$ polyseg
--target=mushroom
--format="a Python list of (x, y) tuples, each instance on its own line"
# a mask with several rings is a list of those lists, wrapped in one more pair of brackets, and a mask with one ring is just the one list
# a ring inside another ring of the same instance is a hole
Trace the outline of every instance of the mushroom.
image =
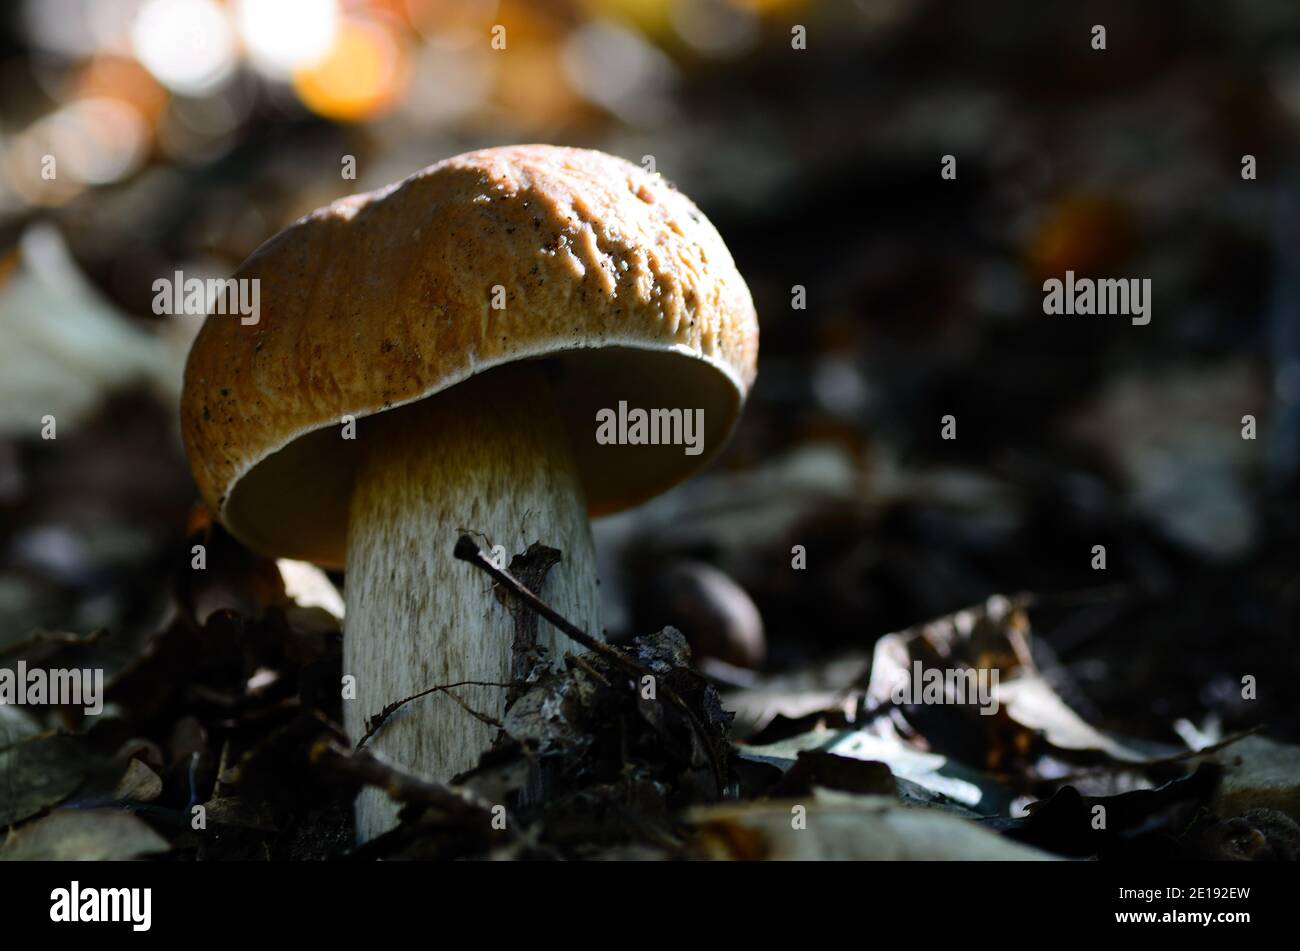
[[(718, 232), (691, 201), (658, 176), (598, 151), (530, 145), (487, 149), (444, 160), (390, 187), (342, 199), (303, 218), (253, 252), (234, 277), (261, 282), (257, 322), (209, 314), (189, 355), (181, 410), (183, 437), (201, 495), (230, 532), (255, 551), (345, 569), (344, 674), (355, 677), (356, 699), (345, 702), (345, 726), (355, 740), (384, 705), (435, 686), (464, 682), (503, 683), (509, 679), (513, 624), (487, 579), (452, 557), (460, 533), (475, 532), (486, 547), (515, 556), (537, 540), (562, 552), (539, 593), (567, 618), (599, 637), (598, 587), (588, 517), (631, 507), (678, 483), (716, 454), (729, 436), (755, 374), (759, 332), (750, 294)], [(474, 765), (496, 732), (441, 692), (403, 706), (370, 741), (370, 746), (417, 775), (442, 782)], [(367, 839), (391, 825), (397, 808), (376, 790), (365, 790), (357, 801), (358, 836)], [(465, 706), (494, 719), (502, 713), (505, 690), (469, 684), (454, 691)], [(537, 639), (553, 659), (569, 646), (545, 624)]]

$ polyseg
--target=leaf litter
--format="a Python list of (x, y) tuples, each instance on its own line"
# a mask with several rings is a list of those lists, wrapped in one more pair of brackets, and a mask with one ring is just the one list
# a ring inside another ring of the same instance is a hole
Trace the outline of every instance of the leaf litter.
[[(622, 643), (569, 653), (552, 666), (534, 644), (539, 620), (571, 628), (510, 571), (492, 570), (500, 597), (516, 608), (512, 678), (497, 740), (475, 767), (443, 785), (414, 776), (347, 740), (341, 729), (339, 620), (321, 606), (318, 577), (311, 606), (293, 602), (275, 564), (245, 553), (215, 525), (202, 521), (195, 531), (229, 556), (224, 572), (178, 572), (174, 612), (109, 681), (107, 710), (89, 728), (51, 729), (10, 708), (0, 722), (0, 822), (11, 828), (0, 857), (157, 857), (179, 860), (280, 859), (460, 859), (1101, 858), (1147, 857), (1269, 859), (1296, 855), (1295, 748), (1248, 736), (1202, 752), (1120, 736), (1094, 726), (1064, 701), (1037, 660), (1027, 597), (1000, 597), (879, 639), (870, 657), (854, 653), (791, 673), (721, 684), (694, 665), (686, 638), (672, 627)], [(927, 666), (999, 672), (989, 695), (995, 714), (968, 702), (900, 703), (898, 689)], [(362, 786), (378, 786), (403, 805), (397, 828), (359, 847), (353, 841), (349, 802)], [(554, 552), (536, 545), (511, 565), (540, 588)], [(60, 651), (94, 651), (94, 639), (56, 638)], [(462, 557), (482, 568), (486, 561), (470, 541)], [(400, 697), (373, 718), (376, 724), (403, 702)], [(1108, 815), (1104, 828), (1095, 827), (1098, 806)]]

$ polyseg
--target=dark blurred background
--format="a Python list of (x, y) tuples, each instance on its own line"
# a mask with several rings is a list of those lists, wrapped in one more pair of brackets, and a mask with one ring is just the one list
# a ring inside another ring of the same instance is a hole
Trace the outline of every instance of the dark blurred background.
[[(6, 4), (0, 68), (0, 651), (41, 631), (109, 631), (104, 664), (124, 663), (167, 618), (197, 499), (177, 440), (176, 405), (185, 353), (199, 320), (152, 315), (153, 280), (173, 274), (221, 276), (293, 219), (341, 195), (384, 185), (446, 156), (483, 146), (535, 140), (596, 148), (653, 166), (697, 201), (725, 237), (754, 293), (763, 333), (758, 383), (732, 447), (713, 470), (644, 508), (597, 524), (612, 636), (676, 623), (673, 592), (692, 584), (731, 611), (697, 566), (718, 567), (754, 600), (764, 620), (759, 652), (701, 643), (700, 651), (782, 672), (870, 646), (879, 636), (1001, 593), (1030, 592), (1042, 650), (1078, 691), (1069, 699), (1100, 724), (1165, 740), (1179, 718), (1210, 734), (1267, 720), (1278, 737), (1300, 737), (1292, 683), (1300, 674), (1300, 511), (1296, 499), (1300, 412), (1300, 8), (1293, 1), (1020, 3), (875, 0), (27, 0)], [(1152, 280), (1152, 321), (1043, 315), (1041, 282), (1065, 272)], [(1260, 678), (1259, 702), (1240, 699), (1243, 675)], [(957, 440), (939, 437), (944, 415), (956, 416)], [(43, 416), (57, 417), (57, 440), (41, 439)], [(940, 178), (942, 156), (956, 157), (956, 180)], [(507, 49), (491, 49), (493, 26), (506, 27)], [(1258, 419), (1258, 439), (1241, 438), (1246, 414)], [(1092, 49), (1093, 25), (1106, 26), (1106, 50)], [(1257, 178), (1242, 180), (1242, 156), (1255, 156)], [(1093, 570), (1093, 546), (1106, 546), (1107, 569)], [(804, 545), (808, 567), (792, 569), (792, 548)], [(807, 49), (791, 48), (795, 27), (806, 28)], [(791, 308), (795, 285), (806, 289), (806, 309)]]

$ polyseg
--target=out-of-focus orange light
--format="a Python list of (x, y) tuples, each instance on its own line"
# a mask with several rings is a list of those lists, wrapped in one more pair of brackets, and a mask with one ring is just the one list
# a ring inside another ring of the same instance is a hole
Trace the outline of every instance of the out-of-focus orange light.
[(765, 15), (773, 15), (785, 12), (791, 12), (799, 10), (809, 5), (810, 0), (727, 0), (732, 6), (752, 12)]
[(84, 66), (76, 79), (73, 98), (103, 98), (116, 99), (131, 104), (151, 126), (156, 126), (170, 96), (167, 91), (139, 62), (123, 57), (99, 55), (95, 57)]
[(145, 120), (131, 103), (117, 98), (80, 98), (35, 122), (12, 139), (0, 158), (6, 180), (14, 193), (29, 205), (48, 207), (62, 205), (90, 186), (119, 181), (134, 172), (144, 160), (149, 143), (149, 130)]
[[(495, 82), (491, 100), (514, 120), (528, 127), (542, 127), (571, 120), (581, 115), (586, 107), (581, 97), (565, 76), (562, 59), (562, 51), (568, 25), (547, 5), (508, 0), (499, 7), (498, 24), (504, 28), (505, 49), (491, 48), (490, 55), (495, 66)], [(494, 38), (484, 35), (484, 41)]]
[(498, 0), (385, 0), (386, 5), (391, 4), (401, 7), (406, 20), (424, 36), (431, 37), (463, 30), (472, 30), (483, 33), (498, 20)]
[(366, 19), (349, 19), (342, 22), (329, 53), (317, 64), (295, 72), (293, 86), (302, 102), (319, 115), (341, 121), (359, 121), (377, 115), (391, 106), (403, 90), (408, 70), (408, 53), (402, 41), (390, 27), (378, 21)]
[(1063, 276), (1066, 270), (1073, 270), (1086, 276), (1102, 273), (1122, 260), (1132, 249), (1134, 238), (1130, 213), (1124, 204), (1114, 197), (1093, 193), (1069, 193), (1060, 197), (1047, 208), (1030, 236), (1025, 252), (1026, 263), (1037, 280)]
[(580, 96), (569, 83), (565, 75), (559, 48), (539, 45), (522, 46), (512, 49), (497, 73), (494, 97), (514, 120), (528, 125), (541, 125), (570, 120), (581, 114), (584, 107)]

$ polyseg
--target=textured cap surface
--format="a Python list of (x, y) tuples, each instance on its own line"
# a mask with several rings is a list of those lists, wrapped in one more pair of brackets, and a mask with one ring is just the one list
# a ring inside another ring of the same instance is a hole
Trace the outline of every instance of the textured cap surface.
[[(533, 145), (489, 149), (450, 158), (385, 189), (340, 200), (302, 219), (256, 250), (234, 277), (259, 280), (259, 320), (246, 326), (237, 316), (209, 315), (190, 352), (181, 411), (183, 438), (201, 494), (232, 532), (259, 551), (341, 565), (355, 444), (341, 439), (337, 428), (344, 416), (364, 417), (433, 396), (471, 376), (514, 361), (543, 357), (564, 413), (592, 513), (610, 512), (641, 502), (689, 475), (722, 447), (755, 374), (759, 332), (750, 294), (719, 234), (691, 201), (663, 180), (626, 161), (594, 151)], [(704, 452), (686, 456), (679, 446), (595, 446), (595, 412), (625, 400), (630, 407), (704, 409)]]

